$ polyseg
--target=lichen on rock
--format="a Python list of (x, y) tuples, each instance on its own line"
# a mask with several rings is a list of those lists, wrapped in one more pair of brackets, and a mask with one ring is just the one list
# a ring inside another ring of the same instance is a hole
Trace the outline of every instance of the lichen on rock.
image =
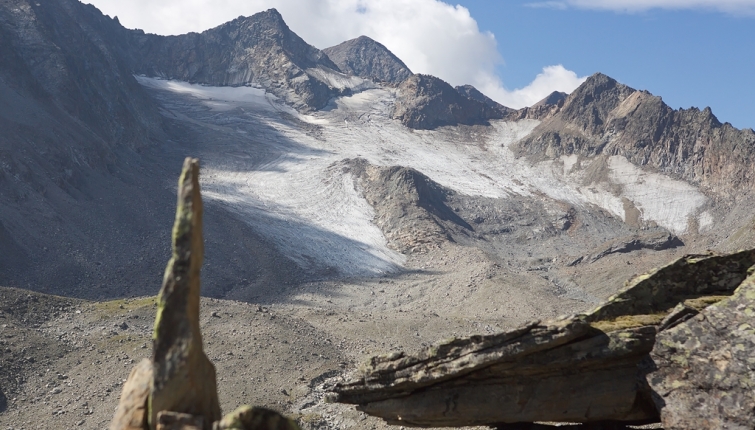
[[(656, 344), (656, 335), (661, 328), (676, 332), (687, 329), (690, 322), (706, 320), (699, 318), (687, 319), (699, 313), (715, 315), (717, 309), (743, 295), (750, 301), (735, 301), (741, 315), (755, 315), (755, 286), (748, 287), (755, 277), (746, 278), (755, 264), (755, 249), (727, 255), (689, 255), (629, 281), (623, 290), (589, 313), (549, 322), (533, 322), (514, 330), (493, 335), (452, 339), (412, 356), (402, 353), (375, 357), (361, 367), (359, 373), (334, 388), (335, 401), (358, 404), (358, 409), (394, 424), (428, 427), (513, 424), (543, 421), (564, 422), (636, 424), (660, 421), (658, 403), (645, 377), (654, 370), (649, 354)], [(731, 349), (740, 348), (739, 382), (734, 382), (721, 371), (720, 380), (741, 388), (755, 386), (755, 375), (746, 368), (748, 354), (755, 346), (755, 338), (748, 338), (755, 330), (743, 317), (737, 321), (719, 321), (736, 343)], [(686, 333), (663, 344), (670, 351), (665, 363), (673, 360), (682, 370), (692, 367), (685, 343), (700, 338), (701, 333)], [(709, 353), (698, 357), (701, 378), (711, 362), (725, 364)], [(740, 393), (728, 403), (755, 406), (755, 395)], [(664, 379), (671, 382), (666, 392), (674, 393), (672, 377)], [(680, 425), (679, 429), (700, 427)]]

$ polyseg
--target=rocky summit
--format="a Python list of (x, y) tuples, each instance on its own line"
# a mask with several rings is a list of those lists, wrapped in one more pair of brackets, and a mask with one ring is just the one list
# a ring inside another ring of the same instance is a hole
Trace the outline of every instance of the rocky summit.
[(391, 425), (495, 427), (509, 429), (752, 428), (750, 307), (755, 226), (753, 180), (755, 133), (734, 128), (707, 108), (672, 109), (659, 97), (596, 72), (570, 94), (555, 92), (529, 107), (511, 110), (473, 86), (413, 72), (380, 41), (363, 36), (321, 50), (295, 33), (276, 9), (241, 17), (199, 33), (163, 36), (124, 27), (120, 21), (76, 0), (0, 1), (0, 425), (4, 428), (218, 428), (389, 429)]
[(322, 50), (339, 68), (342, 72), (391, 84), (399, 84), (413, 74), (404, 63), (384, 46), (378, 42), (366, 36), (359, 37)]

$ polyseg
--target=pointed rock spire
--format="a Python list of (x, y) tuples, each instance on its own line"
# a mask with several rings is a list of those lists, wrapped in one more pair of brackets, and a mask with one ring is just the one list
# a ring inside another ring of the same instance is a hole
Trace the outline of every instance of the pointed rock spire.
[(186, 158), (179, 181), (177, 211), (172, 235), (173, 241), (173, 254), (167, 266), (158, 301), (158, 307), (153, 336), (153, 379), (150, 387), (149, 416), (150, 428), (155, 428), (157, 413), (161, 411), (181, 412), (204, 417), (205, 429), (210, 430), (211, 423), (222, 418), (217, 394), (215, 368), (203, 351), (199, 322), (200, 272), (203, 256), (202, 219), (202, 204), (199, 186), (199, 160)]

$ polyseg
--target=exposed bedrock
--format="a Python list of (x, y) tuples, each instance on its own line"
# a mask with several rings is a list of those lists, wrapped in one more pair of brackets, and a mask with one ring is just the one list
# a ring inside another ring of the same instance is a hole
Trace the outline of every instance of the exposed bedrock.
[(333, 97), (348, 90), (333, 81), (348, 79), (323, 52), (308, 44), (289, 28), (275, 8), (247, 17), (241, 17), (200, 33), (192, 33), (176, 36), (162, 36), (135, 31), (130, 33), (129, 48), (136, 73), (219, 86), (260, 85), (298, 109), (306, 111), (321, 108)]
[(465, 96), (441, 79), (429, 75), (415, 74), (402, 82), (398, 88), (398, 92), (392, 117), (401, 121), (405, 126), (415, 129), (433, 129), (444, 125), (473, 124), (488, 124), (488, 120), (503, 118), (506, 114), (505, 108), (492, 107), (481, 101)]

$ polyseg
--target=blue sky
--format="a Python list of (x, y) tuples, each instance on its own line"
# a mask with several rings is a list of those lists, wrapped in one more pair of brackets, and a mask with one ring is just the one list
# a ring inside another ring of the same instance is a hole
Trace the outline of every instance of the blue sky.
[(637, 89), (645, 89), (661, 97), (673, 108), (710, 107), (720, 120), (742, 128), (755, 128), (755, 57), (752, 46), (755, 42), (755, 0), (455, 0), (128, 0), (86, 0), (112, 16), (117, 15), (124, 26), (161, 34), (176, 34), (207, 29), (242, 15), (250, 15), (273, 7), (279, 10), (290, 27), (308, 42), (319, 48), (324, 48), (361, 35), (367, 35), (383, 43), (415, 72), (434, 74), (455, 85), (471, 84), (502, 104), (516, 108), (532, 104), (555, 90), (570, 92), (592, 73), (601, 72)]
[(634, 88), (647, 90), (662, 97), (673, 108), (710, 106), (719, 119), (739, 127), (755, 128), (755, 16), (747, 13), (727, 12), (705, 9), (668, 10), (658, 9), (629, 13), (604, 10), (569, 8), (563, 9), (526, 7), (527, 2), (507, 1), (461, 0), (460, 4), (469, 9), (482, 31), (491, 31), (495, 36), (505, 64), (496, 67), (507, 87), (518, 88), (527, 84), (544, 65), (559, 64), (581, 76), (602, 72)]

